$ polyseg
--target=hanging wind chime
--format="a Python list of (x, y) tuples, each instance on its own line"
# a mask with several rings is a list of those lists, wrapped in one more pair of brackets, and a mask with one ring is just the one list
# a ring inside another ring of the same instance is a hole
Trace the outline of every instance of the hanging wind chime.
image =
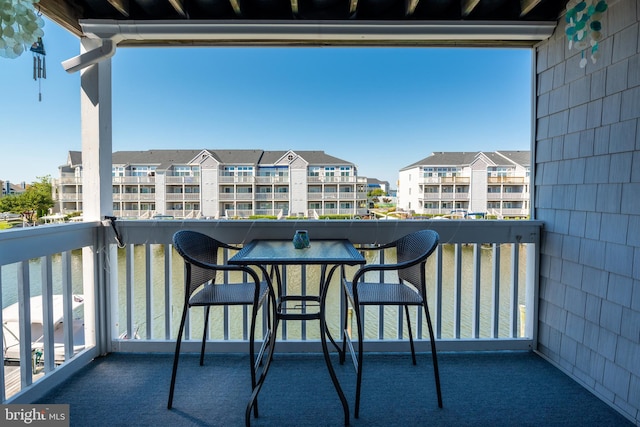
[(30, 49), (33, 54), (33, 79), (38, 81), (39, 89), (39, 100), (41, 103), (42, 97), (42, 79), (46, 79), (46, 65), (45, 58), (46, 54), (43, 42), (40, 36), (37, 41), (32, 45)]
[(606, 11), (608, 7), (606, 0), (572, 0), (567, 3), (566, 22), (566, 27), (565, 32), (568, 39), (568, 46), (570, 51), (574, 47), (581, 52), (582, 57), (578, 65), (582, 68), (586, 67), (587, 61), (585, 54), (589, 47), (591, 52), (591, 59), (594, 64), (600, 56), (599, 47), (599, 42), (602, 37), (602, 13)]

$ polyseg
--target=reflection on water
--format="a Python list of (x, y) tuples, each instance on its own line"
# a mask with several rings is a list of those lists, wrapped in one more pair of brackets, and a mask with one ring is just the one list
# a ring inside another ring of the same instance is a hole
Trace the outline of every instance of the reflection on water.
[[(149, 253), (151, 276), (147, 282), (145, 246), (136, 244), (132, 259), (133, 271), (129, 273), (132, 285), (133, 324), (140, 337), (147, 338), (147, 323), (145, 313), (148, 300), (151, 307), (151, 339), (165, 339), (165, 296), (170, 300), (168, 311), (172, 317), (172, 329), (169, 339), (175, 339), (183, 304), (183, 259), (173, 250), (169, 295), (165, 295), (165, 282), (164, 245), (151, 245)], [(454, 338), (454, 245), (443, 245), (443, 253), (441, 338)], [(493, 326), (492, 321), (493, 300), (492, 273), (494, 253), (491, 246), (481, 246), (480, 320), (480, 337), (490, 337)], [(212, 311), (210, 335), (212, 339), (242, 339), (248, 312), (241, 307), (214, 307)], [(473, 246), (462, 247), (461, 338), (472, 338), (472, 322), (474, 302), (473, 263)], [(510, 337), (510, 319), (511, 245), (503, 245), (500, 255), (499, 337)], [(306, 281), (302, 280), (301, 267), (289, 266), (286, 272), (287, 292), (291, 294), (300, 293), (303, 285), (308, 293), (318, 293), (320, 267), (306, 266)], [(118, 304), (117, 325), (120, 333), (126, 332), (126, 291), (127, 275), (125, 249), (118, 251)], [(327, 300), (327, 318), (330, 329), (336, 336), (340, 328), (340, 291), (339, 280), (336, 273), (330, 285)], [(2, 267), (2, 302), (3, 308), (17, 302), (17, 272), (20, 264), (13, 264)], [(285, 334), (289, 340), (303, 339), (303, 333), (307, 339), (317, 339), (319, 335), (317, 322), (308, 322), (305, 329), (300, 321), (289, 321), (281, 326), (280, 334)], [(82, 293), (82, 252), (78, 250), (71, 253), (71, 272), (73, 293)], [(383, 337), (396, 339), (398, 320), (398, 309), (394, 307), (384, 307)], [(436, 317), (435, 284), (435, 257), (431, 256), (427, 264), (428, 293), (431, 316)], [(370, 338), (377, 338), (379, 334), (378, 325), (379, 311), (378, 307), (367, 307), (365, 317), (365, 335)], [(41, 259), (29, 261), (29, 271), (32, 295), (41, 295)], [(518, 294), (519, 304), (524, 304), (525, 291), (526, 251), (522, 248), (519, 252)], [(52, 260), (53, 293), (62, 293), (62, 268), (61, 255), (53, 255)], [(203, 310), (192, 310), (190, 315), (192, 337), (201, 336)], [(367, 262), (378, 262), (375, 253), (367, 252)], [(394, 262), (394, 254), (387, 250), (385, 263)], [(346, 276), (351, 277), (358, 267), (346, 267)], [(228, 310), (230, 321), (224, 331), (225, 310)], [(426, 335), (426, 321), (422, 329)]]
[[(145, 271), (145, 247), (135, 246), (133, 260), (134, 270), (132, 275), (134, 310), (133, 322), (141, 337), (146, 337), (146, 322), (144, 316), (147, 299), (151, 297), (152, 317), (151, 339), (164, 339), (165, 288), (164, 265), (164, 245), (151, 245), (151, 277), (147, 294)], [(492, 336), (494, 291), (492, 287), (493, 263), (494, 252), (492, 246), (481, 246), (480, 285), (480, 338), (488, 338)], [(454, 291), (455, 287), (454, 268), (454, 245), (443, 245), (443, 253), (441, 338), (453, 338), (455, 334), (454, 327)], [(474, 304), (473, 259), (473, 246), (462, 246), (462, 280), (460, 318), (460, 338), (472, 338)], [(499, 324), (498, 337), (510, 337), (510, 327), (511, 245), (502, 245), (500, 253)], [(247, 312), (240, 307), (229, 307), (230, 320), (226, 336), (224, 329), (224, 308), (214, 307), (212, 311), (210, 336), (214, 339), (222, 339), (229, 336), (233, 339), (242, 338), (243, 324), (242, 319), (247, 319)], [(172, 317), (171, 337), (175, 338), (183, 304), (183, 261), (173, 250), (169, 313)], [(302, 281), (302, 267), (288, 266), (286, 272), (287, 294), (299, 294), (304, 286), (306, 293), (318, 294), (320, 267), (306, 266), (305, 281)], [(327, 317), (330, 330), (336, 335), (340, 329), (340, 292), (339, 279), (336, 274), (331, 282), (327, 299)], [(280, 334), (286, 334), (288, 340), (307, 339), (319, 339), (317, 322), (311, 322), (289, 321), (281, 325)], [(126, 290), (126, 267), (125, 250), (119, 250), (119, 324), (122, 333), (125, 329), (126, 318), (124, 309)], [(384, 307), (383, 338), (396, 338), (399, 310), (394, 307)], [(435, 284), (435, 255), (427, 262), (428, 296), (431, 315), (436, 317)], [(370, 338), (377, 338), (379, 334), (378, 325), (379, 307), (367, 307), (365, 317), (365, 335)], [(525, 292), (526, 251), (521, 248), (518, 265), (518, 304), (524, 304)], [(202, 310), (191, 310), (192, 337), (199, 337), (202, 332)], [(367, 252), (367, 263), (379, 261), (375, 252)], [(395, 262), (395, 254), (387, 250), (385, 263)], [(358, 267), (346, 267), (346, 276), (351, 278)], [(423, 333), (427, 334), (426, 321), (423, 321)]]
[[(20, 267), (20, 263), (15, 263), (2, 266), (1, 271), (2, 309), (18, 302), (18, 270)], [(72, 293), (77, 294), (83, 293), (82, 286), (82, 257), (81, 250), (77, 250), (72, 252), (70, 259), (70, 267), (72, 287)], [(40, 258), (29, 260), (29, 279), (31, 296), (42, 295), (42, 263)], [(62, 294), (63, 279), (62, 258), (62, 254), (56, 254), (52, 256), (52, 288), (54, 294)]]

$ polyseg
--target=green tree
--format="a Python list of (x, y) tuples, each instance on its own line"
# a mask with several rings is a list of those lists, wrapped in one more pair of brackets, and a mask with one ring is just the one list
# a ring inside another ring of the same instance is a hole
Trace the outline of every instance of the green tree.
[(28, 187), (24, 193), (17, 195), (12, 195), (0, 198), (0, 212), (9, 212), (21, 215), (26, 221), (34, 222), (41, 216), (46, 215), (49, 209), (55, 205), (52, 196), (52, 190), (51, 179), (49, 175), (42, 177), (38, 177), (38, 181), (34, 182)]
[(386, 195), (385, 191), (379, 188), (377, 188), (368, 192), (367, 195), (369, 197), (373, 197), (382, 196)]

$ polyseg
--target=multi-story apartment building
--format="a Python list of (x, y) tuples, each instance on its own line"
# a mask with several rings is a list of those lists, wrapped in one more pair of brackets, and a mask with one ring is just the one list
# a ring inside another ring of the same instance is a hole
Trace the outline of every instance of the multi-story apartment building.
[[(342, 214), (357, 216), (367, 213), (367, 178), (358, 176), (356, 165), (318, 151), (206, 150), (149, 150), (113, 152), (112, 161), (113, 205), (114, 216), (126, 218), (151, 218), (157, 215), (171, 216), (177, 218), (244, 218), (255, 215), (316, 217), (322, 215)], [(57, 210), (63, 213), (82, 211), (82, 152), (70, 151), (66, 164), (60, 167), (60, 177), (54, 181), (54, 198), (57, 202)]]
[(4, 181), (0, 180), (0, 184), (1, 192), (0, 196), (15, 195), (25, 193), (27, 186), (25, 182), (21, 182), (19, 185), (14, 184), (9, 181)]
[(499, 218), (523, 218), (529, 216), (530, 186), (530, 151), (497, 151), (495, 152), (441, 152), (435, 153), (400, 170), (398, 188), (398, 207), (404, 210), (413, 211), (417, 214), (438, 215), (465, 212), (493, 215)]

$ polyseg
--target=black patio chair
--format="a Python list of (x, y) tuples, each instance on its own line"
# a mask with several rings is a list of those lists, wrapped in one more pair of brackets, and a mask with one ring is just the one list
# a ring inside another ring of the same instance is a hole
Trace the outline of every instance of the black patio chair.
[[(369, 264), (362, 267), (358, 270), (351, 281), (343, 279), (343, 288), (348, 299), (354, 308), (357, 326), (358, 342), (357, 360), (354, 356), (354, 350), (347, 329), (347, 320), (348, 316), (344, 316), (345, 320), (341, 358), (343, 363), (346, 353), (347, 340), (357, 374), (356, 397), (354, 416), (359, 417), (360, 396), (361, 392), (364, 335), (361, 314), (361, 307), (369, 305), (387, 305), (404, 306), (408, 329), (413, 364), (416, 365), (416, 357), (409, 313), (409, 306), (422, 306), (425, 313), (429, 332), (438, 403), (438, 407), (442, 408), (442, 399), (434, 333), (427, 302), (425, 265), (428, 258), (437, 247), (439, 240), (438, 234), (431, 230), (422, 230), (407, 235), (393, 242), (362, 250), (383, 250), (389, 248), (395, 248), (397, 253), (397, 263), (391, 264)], [(373, 282), (365, 280), (365, 273), (391, 271), (397, 271), (398, 281), (382, 280)]]
[[(174, 246), (185, 262), (185, 293), (183, 310), (176, 345), (168, 403), (168, 409), (172, 408), (175, 383), (181, 344), (187, 313), (191, 307), (206, 307), (199, 365), (203, 365), (210, 306), (226, 306), (239, 305), (252, 306), (249, 347), (251, 370), (252, 391), (256, 385), (257, 370), (260, 364), (267, 338), (272, 331), (271, 318), (271, 312), (267, 314), (268, 333), (263, 345), (257, 357), (255, 353), (255, 330), (258, 311), (265, 303), (268, 309), (271, 287), (268, 276), (261, 280), (256, 272), (250, 268), (242, 266), (235, 266), (218, 263), (219, 250), (223, 249), (240, 250), (240, 248), (223, 243), (206, 235), (197, 232), (186, 230), (182, 230), (175, 233), (173, 237)], [(241, 279), (249, 281), (237, 283), (227, 280), (225, 272), (235, 272), (246, 273)], [(222, 283), (216, 283), (216, 278), (225, 277)], [(254, 415), (258, 416), (257, 405), (254, 405)]]

